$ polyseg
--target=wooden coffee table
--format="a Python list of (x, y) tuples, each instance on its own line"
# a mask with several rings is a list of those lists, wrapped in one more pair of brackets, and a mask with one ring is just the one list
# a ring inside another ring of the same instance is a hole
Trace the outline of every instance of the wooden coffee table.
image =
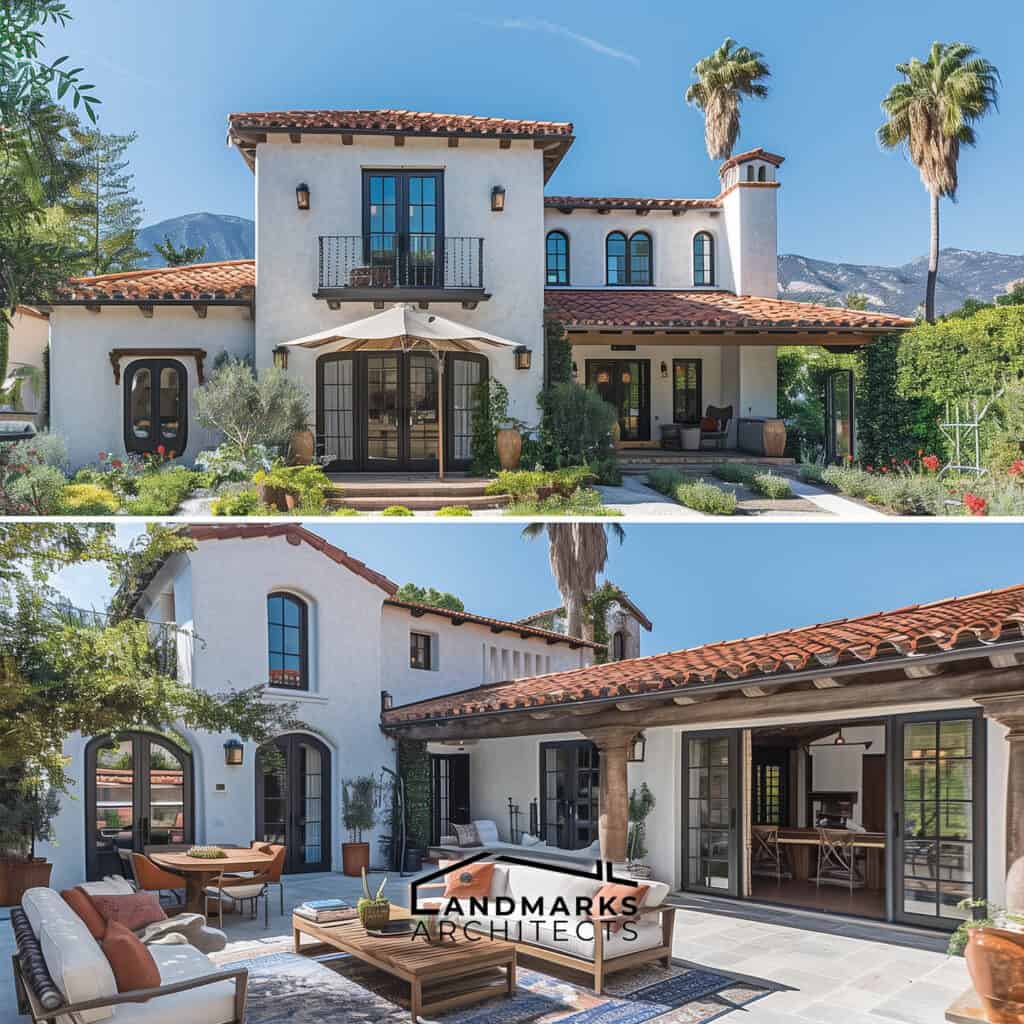
[[(468, 941), (458, 929), (454, 938), (433, 945), (421, 937), (403, 936), (380, 938), (368, 935), (358, 919), (328, 924), (318, 924), (293, 913), (294, 949), (299, 953), (303, 934), (315, 939), (317, 943), (345, 952), (391, 975), (407, 981), (411, 987), (410, 1006), (413, 1022), (420, 1017), (483, 1001), (498, 995), (512, 996), (516, 987), (516, 949), (508, 942), (478, 937), (478, 941)], [(391, 905), (391, 920), (406, 919), (410, 916), (406, 908)], [(503, 979), (499, 972), (503, 967), (505, 973)]]

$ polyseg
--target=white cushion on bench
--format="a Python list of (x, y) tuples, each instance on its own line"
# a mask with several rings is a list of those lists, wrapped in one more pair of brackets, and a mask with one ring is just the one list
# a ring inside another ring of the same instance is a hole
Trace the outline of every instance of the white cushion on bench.
[(481, 845), (486, 847), (500, 842), (500, 837), (494, 820), (475, 820), (471, 823), (476, 827)]

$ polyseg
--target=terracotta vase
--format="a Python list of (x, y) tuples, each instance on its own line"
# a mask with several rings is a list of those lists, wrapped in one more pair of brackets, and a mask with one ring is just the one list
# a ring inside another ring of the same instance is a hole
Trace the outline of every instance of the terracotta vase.
[(25, 891), (31, 888), (48, 886), (53, 866), (42, 858), (33, 859), (0, 859), (0, 906), (13, 906), (19, 904)]
[(784, 456), (787, 436), (784, 420), (779, 419), (771, 419), (764, 422), (762, 437), (765, 456), (778, 458)]
[(309, 465), (313, 463), (314, 449), (314, 436), (311, 430), (297, 431), (291, 435), (289, 448), (290, 456), (289, 461), (291, 465)]
[(257, 489), (262, 503), (280, 511), (293, 511), (297, 504), (297, 497), (281, 488), (266, 484), (260, 484)]
[(519, 432), (512, 428), (502, 428), (497, 431), (496, 442), (499, 461), (502, 469), (507, 470), (515, 470), (519, 465), (522, 449), (522, 438)]
[(965, 956), (975, 991), (981, 999), (990, 1024), (1024, 1024), (1024, 934), (992, 927), (978, 927), (970, 930)]
[(347, 876), (360, 877), (363, 869), (369, 869), (369, 843), (342, 843), (342, 852), (343, 873)]

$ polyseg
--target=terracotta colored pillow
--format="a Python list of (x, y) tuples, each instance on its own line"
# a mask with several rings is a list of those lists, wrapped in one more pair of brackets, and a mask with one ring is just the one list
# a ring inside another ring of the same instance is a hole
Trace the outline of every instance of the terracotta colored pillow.
[(160, 973), (153, 956), (143, 943), (126, 927), (116, 921), (111, 921), (107, 926), (106, 934), (101, 944), (102, 950), (109, 963), (115, 979), (119, 993), (159, 987), (161, 983)]
[(107, 925), (106, 921), (93, 904), (89, 894), (80, 888), (62, 890), (61, 896), (70, 907), (85, 924), (94, 939), (101, 940), (104, 936)]
[[(644, 885), (631, 886), (621, 884), (607, 883), (595, 894), (592, 917), (598, 917), (607, 916), (608, 912), (615, 914), (622, 914), (622, 900), (627, 897), (632, 897), (637, 911), (641, 908), (650, 886)], [(623, 926), (624, 921), (607, 922), (612, 933), (618, 932)], [(602, 910), (602, 899), (604, 903), (606, 909)]]
[(707, 416), (701, 418), (700, 425), (700, 429), (705, 432), (719, 432), (719, 423), (718, 418)]
[(92, 905), (105, 921), (108, 928), (110, 924), (115, 922), (123, 925), (131, 931), (139, 930), (149, 924), (166, 919), (166, 915), (160, 905), (158, 894), (153, 892), (139, 892), (128, 895), (91, 895)]
[(494, 868), (494, 863), (478, 863), (465, 866), (445, 876), (445, 897), (464, 898), (485, 897), (489, 894)]

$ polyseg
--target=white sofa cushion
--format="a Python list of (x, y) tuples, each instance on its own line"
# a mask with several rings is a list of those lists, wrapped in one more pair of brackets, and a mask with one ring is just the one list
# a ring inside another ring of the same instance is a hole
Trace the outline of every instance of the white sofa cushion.
[[(235, 986), (231, 979), (156, 998), (146, 1003), (132, 1003), (119, 1005), (114, 1016), (116, 1024), (210, 1024), (225, 1024), (233, 1019)], [(165, 985), (217, 972), (218, 968), (203, 954), (190, 945), (150, 945), (149, 949), (160, 972), (161, 984)]]
[(476, 826), (480, 844), (484, 846), (500, 842), (500, 837), (494, 820), (475, 820), (471, 823)]
[(577, 898), (593, 898), (601, 886), (601, 882), (595, 879), (576, 878), (552, 871), (536, 868), (510, 864), (508, 871), (509, 894), (518, 901), (525, 898), (534, 901), (542, 899), (544, 908), (550, 908), (558, 897), (564, 898), (571, 915), (575, 910)]

